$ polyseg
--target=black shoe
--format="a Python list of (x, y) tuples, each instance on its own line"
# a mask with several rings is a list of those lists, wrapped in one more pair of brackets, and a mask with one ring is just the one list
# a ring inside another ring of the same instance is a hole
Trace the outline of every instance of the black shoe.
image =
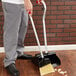
[(11, 75), (12, 76), (20, 76), (20, 74), (18, 70), (16, 68), (15, 64), (13, 63), (11, 64), (6, 67), (6, 69)]
[(33, 58), (32, 55), (24, 54), (22, 55), (17, 57), (17, 59), (32, 59)]

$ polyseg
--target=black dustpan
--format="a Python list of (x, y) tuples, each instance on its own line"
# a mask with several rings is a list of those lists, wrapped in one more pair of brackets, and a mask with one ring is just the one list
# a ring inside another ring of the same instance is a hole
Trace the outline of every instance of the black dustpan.
[[(50, 58), (45, 58), (44, 56), (44, 59), (42, 58), (40, 54), (36, 54), (32, 59), (32, 61), (35, 65), (39, 67), (43, 66), (48, 63), (51, 63), (49, 59)], [(46, 61), (46, 62), (45, 63), (45, 61)]]
[[(43, 53), (45, 58), (45, 59), (49, 58), (51, 63), (53, 66), (53, 67), (57, 67), (57, 66), (61, 65), (61, 62), (59, 58), (56, 54), (55, 52), (50, 52), (48, 53)], [(36, 54), (32, 59), (32, 61), (35, 65), (39, 67), (39, 61), (42, 59), (40, 54)]]

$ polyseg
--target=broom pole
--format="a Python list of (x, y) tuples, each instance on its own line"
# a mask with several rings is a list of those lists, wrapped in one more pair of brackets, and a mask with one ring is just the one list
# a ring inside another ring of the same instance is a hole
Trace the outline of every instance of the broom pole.
[(42, 3), (44, 7), (43, 20), (43, 29), (44, 37), (45, 49), (45, 53), (48, 53), (47, 46), (47, 39), (46, 30), (45, 19), (47, 7), (46, 6), (46, 2), (45, 4), (44, 0), (42, 0), (41, 3)]
[(32, 25), (35, 35), (38, 46), (39, 49), (41, 54), (41, 57), (44, 58), (43, 52), (42, 52), (39, 40), (37, 33), (34, 22), (32, 17), (30, 15), (30, 18)]

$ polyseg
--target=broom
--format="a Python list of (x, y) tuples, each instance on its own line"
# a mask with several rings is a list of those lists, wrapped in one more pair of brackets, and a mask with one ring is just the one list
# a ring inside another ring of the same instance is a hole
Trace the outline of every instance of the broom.
[(40, 44), (37, 33), (35, 27), (34, 22), (32, 16), (28, 15), (30, 16), (30, 18), (32, 25), (35, 35), (37, 41), (38, 47), (40, 51), (41, 56), (41, 60), (39, 60), (39, 65), (40, 75), (42, 76), (50, 73), (55, 72), (55, 71), (52, 65), (51, 64), (50, 60), (48, 59), (50, 58), (44, 58), (44, 56), (40, 46)]

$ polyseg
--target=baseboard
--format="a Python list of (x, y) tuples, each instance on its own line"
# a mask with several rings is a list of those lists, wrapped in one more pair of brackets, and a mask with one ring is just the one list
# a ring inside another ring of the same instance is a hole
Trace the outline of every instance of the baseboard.
[[(76, 44), (73, 44), (69, 45), (48, 45), (47, 47), (48, 51), (55, 51), (68, 50), (76, 50)], [(25, 47), (24, 51), (29, 52), (35, 51), (39, 51), (38, 46), (25, 46)], [(4, 47), (0, 47), (0, 53), (6, 52), (4, 50)], [(41, 46), (41, 50), (44, 51), (45, 49), (45, 47), (43, 46)]]

